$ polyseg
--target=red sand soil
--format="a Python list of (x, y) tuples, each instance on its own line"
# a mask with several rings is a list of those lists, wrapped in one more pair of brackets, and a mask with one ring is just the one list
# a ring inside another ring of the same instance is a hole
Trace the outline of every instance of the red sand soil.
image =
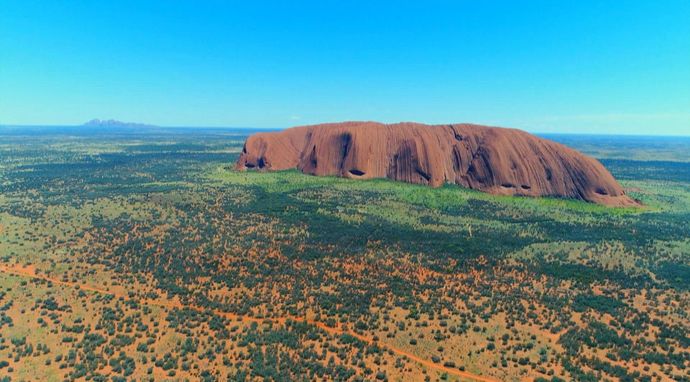
[(384, 124), (373, 122), (346, 122), (296, 127), (277, 132), (257, 133), (248, 138), (236, 165), (236, 169), (282, 170), (296, 168), (304, 173), (321, 176), (333, 175), (356, 179), (384, 178), (436, 187), (449, 183), (500, 195), (551, 196), (578, 199), (611, 206), (630, 206), (639, 204), (626, 195), (621, 187), (606, 168), (597, 160), (556, 142), (540, 138), (520, 130), (467, 124), (431, 125), (412, 123)]
[[(214, 313), (234, 321), (262, 322), (271, 321), (284, 324), (289, 320), (311, 324), (334, 336), (348, 334), (368, 344), (378, 343), (386, 348), (399, 355), (407, 358), (430, 369), (479, 382), (497, 382), (497, 379), (487, 376), (479, 375), (442, 365), (420, 357), (402, 349), (387, 344), (381, 343), (370, 337), (355, 332), (340, 324), (333, 327), (329, 326), (322, 322), (303, 317), (287, 316), (269, 319), (262, 319), (249, 316), (245, 316), (214, 309)], [(0, 273), (46, 281), (58, 285), (77, 288), (95, 293), (110, 294), (125, 300), (132, 300), (128, 295), (119, 293), (77, 282), (64, 281), (57, 278), (39, 274), (33, 266), (23, 267), (17, 264), (8, 265), (0, 264)], [(149, 305), (172, 309), (181, 309), (185, 308), (204, 312), (205, 308), (193, 305), (182, 304), (178, 301), (155, 299), (144, 299), (139, 302)]]

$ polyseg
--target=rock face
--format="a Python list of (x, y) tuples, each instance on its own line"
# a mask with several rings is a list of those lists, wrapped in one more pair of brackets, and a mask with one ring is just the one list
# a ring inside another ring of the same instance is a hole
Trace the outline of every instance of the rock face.
[(384, 124), (372, 122), (347, 122), (296, 127), (277, 132), (254, 134), (248, 138), (236, 165), (236, 169), (281, 170), (296, 168), (304, 173), (321, 176), (333, 175), (356, 179), (384, 178), (436, 187), (450, 183), (499, 195), (552, 196), (579, 199), (612, 206), (637, 205), (635, 201), (627, 196), (611, 174), (596, 160), (558, 143), (542, 139), (520, 130), (465, 124), (443, 125), (426, 125), (413, 123)]

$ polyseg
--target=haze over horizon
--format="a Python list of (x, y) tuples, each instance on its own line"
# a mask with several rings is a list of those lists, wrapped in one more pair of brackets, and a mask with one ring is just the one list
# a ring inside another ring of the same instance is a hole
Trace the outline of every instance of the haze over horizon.
[(100, 3), (80, 1), (54, 3), (38, 1), (0, 1), (0, 125), (78, 125), (96, 117), (163, 126), (250, 127), (280, 127), (346, 120), (413, 121), (432, 124), (467, 122), (524, 129), (531, 132), (660, 135), (690, 135), (690, 3), (682, 1), (643, 2), (588, 1), (568, 3), (537, 1), (520, 4), (505, 1), (412, 3), (316, 2), (283, 3), (125, 1)]

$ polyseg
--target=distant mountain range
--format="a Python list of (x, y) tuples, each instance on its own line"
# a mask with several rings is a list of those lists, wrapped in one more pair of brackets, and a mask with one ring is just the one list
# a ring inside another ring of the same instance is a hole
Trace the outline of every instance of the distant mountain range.
[(145, 128), (158, 127), (153, 125), (139, 123), (127, 122), (111, 119), (105, 120), (97, 119), (93, 119), (83, 124), (83, 126), (94, 127), (106, 127), (110, 128), (114, 127), (137, 128)]

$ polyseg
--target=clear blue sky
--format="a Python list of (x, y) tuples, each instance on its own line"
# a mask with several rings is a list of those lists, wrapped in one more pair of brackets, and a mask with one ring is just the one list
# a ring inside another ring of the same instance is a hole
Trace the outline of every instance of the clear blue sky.
[(54, 1), (0, 0), (0, 124), (79, 124), (91, 118), (108, 118), (170, 126), (235, 126), (278, 127), (339, 120), (417, 121), (431, 123), (470, 122), (516, 127), (537, 132), (577, 132), (690, 135), (690, 1), (553, 1), (306, 1), (222, 1), (218, 0)]

